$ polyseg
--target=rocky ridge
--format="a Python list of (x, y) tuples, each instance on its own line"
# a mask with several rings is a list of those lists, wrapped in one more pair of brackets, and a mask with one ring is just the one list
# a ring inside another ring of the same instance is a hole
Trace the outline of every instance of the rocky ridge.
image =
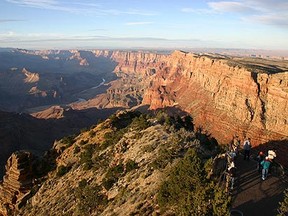
[[(174, 168), (181, 164), (181, 160), (190, 160), (199, 158), (194, 153), (189, 157), (184, 156), (190, 150), (196, 150), (205, 163), (209, 157), (215, 155), (218, 151), (215, 145), (210, 145), (209, 149), (205, 147), (207, 143), (203, 143), (196, 138), (196, 134), (191, 129), (191, 119), (181, 121), (162, 113), (153, 118), (149, 118), (136, 112), (120, 112), (87, 131), (70, 140), (65, 139), (55, 142), (53, 149), (48, 152), (55, 152), (47, 155), (54, 162), (50, 172), (38, 182), (40, 185), (19, 209), (15, 205), (9, 206), (10, 212), (19, 215), (46, 215), (52, 212), (56, 215), (81, 215), (85, 214), (94, 215), (127, 215), (131, 214), (146, 215), (184, 211), (181, 206), (185, 201), (176, 208), (171, 205), (167, 205), (159, 200), (161, 185), (169, 178), (169, 174)], [(214, 189), (203, 189), (202, 193), (207, 193), (207, 197), (194, 196), (205, 202), (216, 199), (223, 202), (223, 210), (227, 212), (228, 197), (219, 187), (212, 184), (211, 179), (206, 181), (206, 171), (203, 170), (203, 175), (199, 184), (211, 185)], [(194, 193), (189, 185), (189, 193)], [(211, 206), (206, 211), (214, 211)], [(184, 185), (189, 184), (189, 177)], [(186, 201), (185, 192), (182, 199)], [(189, 167), (195, 167), (189, 162)], [(215, 194), (210, 192), (215, 189)], [(191, 181), (195, 183), (196, 179)]]
[(18, 151), (13, 153), (8, 160), (6, 166), (6, 173), (3, 179), (3, 181), (0, 185), (0, 215), (9, 215), (13, 212), (21, 207), (29, 197), (30, 190), (32, 186), (32, 167), (33, 157), (31, 153), (22, 151)]

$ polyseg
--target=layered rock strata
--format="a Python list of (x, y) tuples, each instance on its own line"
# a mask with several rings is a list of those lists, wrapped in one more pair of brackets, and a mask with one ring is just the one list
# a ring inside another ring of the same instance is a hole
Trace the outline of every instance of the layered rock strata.
[[(95, 51), (94, 54), (98, 56), (102, 55), (109, 58), (118, 63), (114, 71), (118, 76), (127, 81), (128, 76), (130, 80), (137, 79), (137, 85), (142, 87), (133, 90), (139, 92), (139, 98), (143, 97), (142, 101), (137, 100), (137, 104), (148, 104), (152, 110), (169, 106), (176, 106), (189, 113), (193, 116), (195, 125), (215, 137), (222, 143), (227, 143), (231, 141), (234, 135), (238, 135), (242, 140), (246, 137), (251, 137), (253, 146), (272, 140), (280, 140), (287, 139), (288, 135), (288, 73), (287, 64), (280, 62), (283, 67), (279, 69), (275, 66), (270, 66), (265, 62), (260, 66), (256, 58), (254, 63), (241, 61), (239, 59), (216, 55), (199, 55), (180, 51), (176, 51), (169, 55), (163, 54), (139, 52), (126, 52), (116, 51), (112, 52), (104, 51)], [(116, 93), (125, 91), (126, 84), (119, 88), (115, 88), (118, 84), (112, 85), (108, 91), (111, 100), (115, 97)]]
[(273, 74), (268, 71), (259, 71), (225, 58), (216, 58), (209, 56), (193, 55), (195, 54), (176, 51), (167, 60), (165, 68), (154, 68), (157, 72), (152, 84), (151, 88), (147, 89), (144, 94), (143, 104), (150, 104), (150, 109), (155, 109), (167, 106), (172, 106), (176, 104), (184, 110), (190, 113), (193, 117), (196, 125), (206, 130), (222, 142), (229, 142), (235, 134), (243, 138), (247, 136), (252, 138), (253, 144), (263, 143), (269, 140), (275, 140), (287, 138), (288, 134), (288, 72), (281, 72)]
[(0, 185), (0, 215), (10, 215), (26, 200), (24, 200), (29, 194), (32, 184), (32, 165), (33, 157), (31, 153), (23, 151), (17, 151), (10, 156), (5, 167), (6, 169), (6, 173)]

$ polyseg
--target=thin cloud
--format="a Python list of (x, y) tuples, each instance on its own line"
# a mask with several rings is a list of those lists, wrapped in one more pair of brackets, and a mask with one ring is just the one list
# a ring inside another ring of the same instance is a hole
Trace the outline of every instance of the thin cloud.
[(203, 9), (187, 8), (183, 8), (182, 7), (181, 12), (188, 13), (204, 14), (210, 14), (215, 13), (215, 11), (208, 9)]
[(216, 11), (219, 12), (229, 12), (246, 13), (254, 13), (258, 11), (254, 9), (256, 8), (251, 7), (248, 5), (246, 5), (242, 2), (223, 1), (222, 1), (218, 2), (209, 2), (208, 5), (211, 9)]
[(44, 7), (44, 8), (57, 6), (58, 4), (58, 2), (54, 0), (5, 0), (8, 2), (16, 4), (23, 6), (36, 7)]
[(35, 33), (32, 35), (18, 34), (10, 31), (10, 35), (0, 33), (0, 46), (2, 44), (21, 48), (48, 49), (46, 48), (69, 49), (76, 47), (72, 45), (77, 43), (77, 47), (86, 47), (93, 48), (98, 47), (107, 48), (129, 48), (134, 47), (141, 48), (152, 48), (179, 49), (208, 46), (213, 47), (221, 45), (227, 46), (227, 41), (208, 40), (200, 39), (196, 38), (176, 39), (157, 37), (112, 37), (100, 35), (68, 35), (56, 34), (45, 35), (45, 33)]
[(108, 15), (134, 15), (149, 16), (153, 16), (157, 14), (153, 12), (139, 10), (135, 9), (131, 9), (124, 11), (116, 9), (104, 9), (101, 4), (94, 3), (76, 2), (71, 2), (64, 4), (62, 1), (62, 3), (58, 0), (6, 0), (7, 2), (15, 4), (24, 7), (37, 8), (39, 9), (54, 10), (72, 13), (79, 14), (86, 14), (84, 15), (90, 14), (103, 16)]
[(240, 14), (242, 20), (251, 22), (255, 22), (272, 25), (286, 27), (288, 22), (288, 4), (287, 0), (242, 0), (238, 1), (219, 1), (215, 2), (215, 1), (207, 3), (209, 8), (214, 11), (222, 13), (236, 13)]
[(259, 10), (272, 11), (278, 10), (283, 11), (287, 11), (288, 9), (288, 4), (287, 0), (245, 0), (244, 3), (252, 6), (259, 9)]
[(93, 32), (100, 32), (98, 31), (103, 32), (107, 32), (110, 30), (102, 28), (97, 28), (99, 29), (91, 29), (88, 31)]
[(0, 19), (0, 23), (14, 22), (21, 22), (25, 20), (11, 19)]
[(281, 17), (276, 15), (254, 15), (256, 16), (251, 16), (243, 18), (243, 20), (248, 21), (257, 21), (257, 22), (269, 25), (275, 25), (284, 27), (288, 27), (288, 16), (285, 17), (281, 16)]
[(10, 3), (11, 3), (24, 7), (36, 8), (41, 9), (51, 10), (55, 10), (67, 12), (76, 13), (84, 12), (85, 11), (81, 8), (73, 7), (65, 7), (65, 6), (60, 4), (58, 1), (54, 0), (5, 0)]
[(130, 26), (144, 25), (149, 25), (154, 23), (152, 22), (129, 22), (127, 23), (124, 24)]
[(18, 42), (25, 43), (29, 43), (33, 42), (34, 43), (49, 42), (53, 42), (57, 41), (60, 42), (75, 41), (73, 42), (82, 41), (124, 41), (143, 41), (147, 42), (152, 41), (159, 41), (172, 42), (183, 41), (181, 42), (187, 41), (185, 42), (192, 41), (201, 41), (198, 39), (173, 39), (158, 37), (114, 37), (99, 35), (66, 35), (54, 33), (47, 34), (45, 33), (39, 33), (21, 34), (13, 32), (7, 32), (3, 33), (0, 33), (0, 41), (9, 43)]

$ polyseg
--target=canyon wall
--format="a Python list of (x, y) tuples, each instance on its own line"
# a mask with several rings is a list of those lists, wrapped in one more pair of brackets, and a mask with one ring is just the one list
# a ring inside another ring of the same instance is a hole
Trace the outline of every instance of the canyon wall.
[(116, 51), (105, 54), (119, 64), (115, 69), (116, 74), (120, 72), (139, 78), (139, 83), (144, 87), (142, 104), (148, 104), (151, 110), (168, 106), (175, 106), (191, 114), (194, 119), (196, 127), (201, 128), (209, 133), (216, 138), (222, 143), (227, 143), (231, 141), (234, 135), (238, 135), (242, 140), (246, 137), (250, 137), (254, 146), (272, 140), (279, 140), (287, 138), (288, 134), (288, 72), (271, 73), (262, 68), (254, 67), (240, 63), (228, 57), (201, 55), (176, 51), (170, 55), (166, 55), (154, 53), (134, 52), (122, 52)]

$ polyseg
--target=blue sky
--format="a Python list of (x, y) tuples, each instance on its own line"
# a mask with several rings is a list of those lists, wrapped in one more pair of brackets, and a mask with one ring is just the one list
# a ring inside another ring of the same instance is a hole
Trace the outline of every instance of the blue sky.
[(179, 48), (235, 48), (258, 49), (277, 49), (288, 50), (288, 0), (228, 0), (222, 1), (210, 0), (80, 0), (0, 0), (0, 47), (13, 47), (33, 49), (102, 48), (166, 48), (170, 49)]

